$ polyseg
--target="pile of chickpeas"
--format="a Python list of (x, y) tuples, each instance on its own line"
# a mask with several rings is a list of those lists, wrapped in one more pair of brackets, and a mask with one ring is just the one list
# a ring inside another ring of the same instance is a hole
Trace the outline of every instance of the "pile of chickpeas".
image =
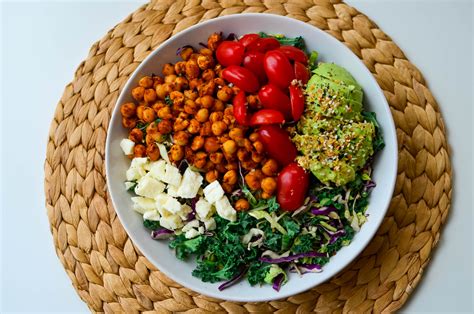
[[(124, 127), (130, 129), (129, 137), (135, 144), (133, 157), (149, 157), (152, 161), (160, 159), (160, 153), (156, 143), (170, 139), (173, 144), (169, 150), (169, 159), (176, 164), (185, 159), (191, 164), (205, 172), (205, 178), (207, 182), (219, 181), (226, 193), (231, 193), (238, 187), (239, 175), (239, 163), (248, 187), (262, 198), (267, 199), (275, 194), (277, 183), (278, 165), (276, 161), (266, 157), (263, 145), (255, 132), (249, 128), (238, 124), (233, 115), (232, 99), (239, 91), (238, 87), (228, 85), (221, 76), (222, 66), (215, 61), (214, 52), (221, 39), (221, 35), (214, 33), (208, 39), (208, 45), (197, 52), (191, 46), (183, 47), (180, 52), (182, 60), (174, 64), (165, 64), (162, 69), (162, 77), (156, 75), (142, 77), (132, 92), (133, 102), (126, 103), (121, 106), (122, 122)], [(233, 206), (240, 211), (249, 209), (248, 200), (240, 199)], [(247, 99), (249, 106), (259, 107), (258, 95), (249, 95)]]

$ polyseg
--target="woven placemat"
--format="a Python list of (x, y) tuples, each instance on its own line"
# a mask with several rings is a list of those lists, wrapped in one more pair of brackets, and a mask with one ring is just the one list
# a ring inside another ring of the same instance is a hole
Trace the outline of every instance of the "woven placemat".
[[(73, 82), (67, 86), (56, 110), (50, 131), (45, 166), (45, 182), (46, 204), (57, 254), (79, 295), (93, 311), (118, 312), (152, 311), (205, 313), (210, 312), (305, 312), (393, 312), (401, 307), (419, 281), (440, 235), (440, 228), (447, 216), (451, 197), (451, 167), (443, 122), (438, 107), (421, 74), (391, 39), (363, 14), (339, 1), (266, 0), (262, 3), (256, 0), (158, 0), (142, 6), (93, 45), (87, 58), (77, 69)], [(154, 267), (134, 246), (122, 227), (107, 195), (104, 160), (106, 134), (111, 112), (121, 89), (139, 63), (162, 42), (172, 35), (201, 21), (219, 16), (244, 12), (262, 12), (289, 16), (319, 27), (346, 44), (366, 65), (376, 78), (389, 102), (397, 128), (399, 151), (398, 177), (392, 202), (382, 225), (371, 243), (353, 263), (330, 281), (304, 293), (282, 300), (263, 303), (233, 303), (202, 296), (173, 282)]]

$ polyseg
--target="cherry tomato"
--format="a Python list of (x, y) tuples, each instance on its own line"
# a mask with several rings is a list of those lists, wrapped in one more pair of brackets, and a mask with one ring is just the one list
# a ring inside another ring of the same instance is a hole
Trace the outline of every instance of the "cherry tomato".
[(233, 84), (242, 90), (246, 92), (256, 92), (259, 88), (259, 83), (257, 77), (249, 70), (243, 67), (235, 65), (231, 65), (223, 70), (222, 75), (224, 79)]
[(266, 76), (263, 64), (264, 54), (259, 52), (253, 51), (255, 52), (247, 52), (244, 56), (242, 64), (246, 68), (256, 75), (260, 83), (262, 84), (266, 82)]
[(284, 114), (284, 115), (289, 122), (292, 118), (290, 100), (288, 96), (275, 85), (270, 83), (270, 84), (263, 86), (260, 90), (258, 94), (259, 99), (263, 107), (267, 109), (273, 109), (279, 111)]
[(285, 166), (290, 163), (293, 162), (297, 155), (297, 151), (296, 147), (290, 138), (288, 132), (278, 126), (272, 125), (265, 125), (258, 130), (259, 138), (262, 142), (266, 151), (270, 157), (275, 159), (281, 166)]
[(295, 61), (297, 61), (305, 65), (309, 62), (307, 56), (302, 50), (292, 46), (282, 46), (277, 50), (283, 53), (288, 59)]
[(248, 45), (246, 48), (247, 51), (255, 51), (259, 52), (264, 53), (271, 50), (277, 49), (280, 47), (280, 43), (274, 38), (259, 38)]
[(279, 174), (277, 182), (277, 200), (283, 210), (288, 211), (294, 211), (303, 205), (307, 192), (309, 184), (309, 176), (307, 172), (295, 162), (292, 162), (282, 169), (282, 170)]
[(295, 77), (294, 70), (289, 61), (283, 53), (279, 51), (270, 51), (265, 54), (264, 61), (264, 68), (268, 78), (270, 82), (274, 84), (283, 89), (287, 88)]
[(251, 44), (252, 43), (259, 39), (261, 37), (257, 34), (254, 34), (250, 33), (252, 34), (246, 34), (239, 39), (239, 43), (241, 43), (245, 48)]
[(290, 93), (290, 99), (292, 116), (294, 120), (294, 121), (298, 121), (303, 113), (305, 104), (305, 100), (303, 91), (301, 87), (296, 85), (290, 85), (289, 89)]
[(306, 66), (299, 62), (295, 61), (294, 65), (294, 69), (295, 77), (297, 80), (301, 80), (303, 84), (306, 84), (308, 81), (310, 77), (310, 74), (308, 69)]
[(216, 54), (216, 58), (220, 64), (226, 67), (232, 65), (240, 65), (242, 61), (245, 50), (245, 47), (241, 43), (233, 41), (224, 41), (217, 46)]
[(242, 125), (249, 125), (250, 121), (247, 110), (247, 102), (245, 92), (242, 90), (234, 97), (233, 102), (233, 112), (237, 122)]
[(250, 125), (253, 126), (261, 125), (276, 124), (283, 124), (285, 119), (282, 113), (278, 111), (270, 109), (263, 109), (258, 111), (254, 114), (253, 115), (250, 120)]

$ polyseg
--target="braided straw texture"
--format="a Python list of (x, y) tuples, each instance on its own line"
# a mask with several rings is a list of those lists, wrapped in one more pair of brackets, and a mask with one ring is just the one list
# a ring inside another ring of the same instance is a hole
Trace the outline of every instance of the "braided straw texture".
[[(421, 74), (391, 39), (363, 14), (338, 0), (266, 0), (262, 3), (257, 0), (158, 0), (142, 6), (93, 45), (86, 60), (79, 65), (72, 83), (67, 85), (54, 115), (50, 130), (45, 167), (46, 206), (57, 254), (78, 293), (94, 312), (135, 312), (140, 311), (201, 313), (220, 312), (286, 313), (329, 312), (393, 312), (401, 307), (419, 281), (440, 235), (440, 228), (447, 216), (451, 197), (451, 169), (444, 125), (436, 102)], [(398, 178), (389, 211), (374, 239), (358, 258), (332, 280), (304, 293), (282, 300), (263, 303), (234, 303), (202, 296), (173, 282), (154, 267), (134, 246), (122, 227), (107, 195), (104, 160), (106, 135), (110, 116), (120, 91), (131, 73), (150, 52), (172, 35), (203, 20), (243, 12), (262, 12), (289, 16), (319, 27), (343, 42), (362, 60), (378, 81), (390, 105), (397, 128), (399, 148)]]

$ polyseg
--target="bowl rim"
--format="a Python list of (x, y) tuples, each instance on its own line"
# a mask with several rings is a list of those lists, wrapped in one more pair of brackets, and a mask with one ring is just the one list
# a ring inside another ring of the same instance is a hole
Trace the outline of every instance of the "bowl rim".
[[(336, 38), (314, 25), (310, 25), (318, 32), (329, 40), (337, 42), (339, 49), (345, 50), (355, 56), (356, 62), (360, 63), (369, 81), (375, 85), (378, 93), (381, 94), (382, 104), (380, 104), (387, 113), (386, 127), (393, 130), (392, 137), (393, 144), (396, 149), (393, 149), (394, 166), (389, 174), (392, 178), (389, 185), (385, 191), (390, 193), (390, 198), (387, 199), (383, 213), (377, 221), (372, 220), (373, 228), (367, 235), (367, 237), (359, 246), (351, 248), (355, 250), (350, 259), (346, 260), (342, 266), (323, 281), (314, 285), (302, 288), (296, 287), (290, 291), (286, 292), (277, 292), (271, 297), (260, 297), (258, 293), (253, 299), (247, 299), (239, 297), (228, 296), (224, 299), (220, 291), (216, 291), (188, 285), (187, 282), (180, 279), (171, 271), (158, 267), (153, 258), (149, 258), (145, 253), (147, 250), (143, 248), (139, 241), (135, 241), (135, 236), (132, 230), (127, 225), (116, 205), (109, 180), (105, 179), (109, 195), (116, 213), (129, 238), (133, 241), (133, 243), (140, 251), (157, 269), (182, 286), (206, 296), (228, 301), (241, 302), (262, 302), (276, 300), (286, 298), (309, 290), (330, 280), (344, 269), (359, 256), (362, 251), (367, 247), (380, 227), (388, 210), (395, 186), (398, 168), (398, 143), (395, 124), (393, 118), (389, 105), (382, 89), (372, 74), (359, 57), (352, 52), (349, 48)], [(108, 129), (109, 130), (112, 123), (120, 112), (117, 108), (123, 101), (126, 96), (125, 92), (148, 62), (156, 57), (167, 43), (194, 31), (202, 26), (219, 21), (230, 19), (241, 18), (242, 16), (261, 17), (262, 14), (269, 15), (283, 21), (289, 21), (303, 25), (307, 25), (307, 23), (290, 17), (273, 14), (264, 13), (239, 13), (213, 18), (194, 25), (171, 36), (164, 41), (147, 56), (137, 67), (129, 77), (121, 90), (113, 109), (109, 122)], [(106, 178), (111, 171), (110, 167), (109, 152), (112, 144), (110, 139), (109, 132), (107, 133), (105, 152), (105, 164)], [(388, 133), (384, 132), (384, 139)]]

